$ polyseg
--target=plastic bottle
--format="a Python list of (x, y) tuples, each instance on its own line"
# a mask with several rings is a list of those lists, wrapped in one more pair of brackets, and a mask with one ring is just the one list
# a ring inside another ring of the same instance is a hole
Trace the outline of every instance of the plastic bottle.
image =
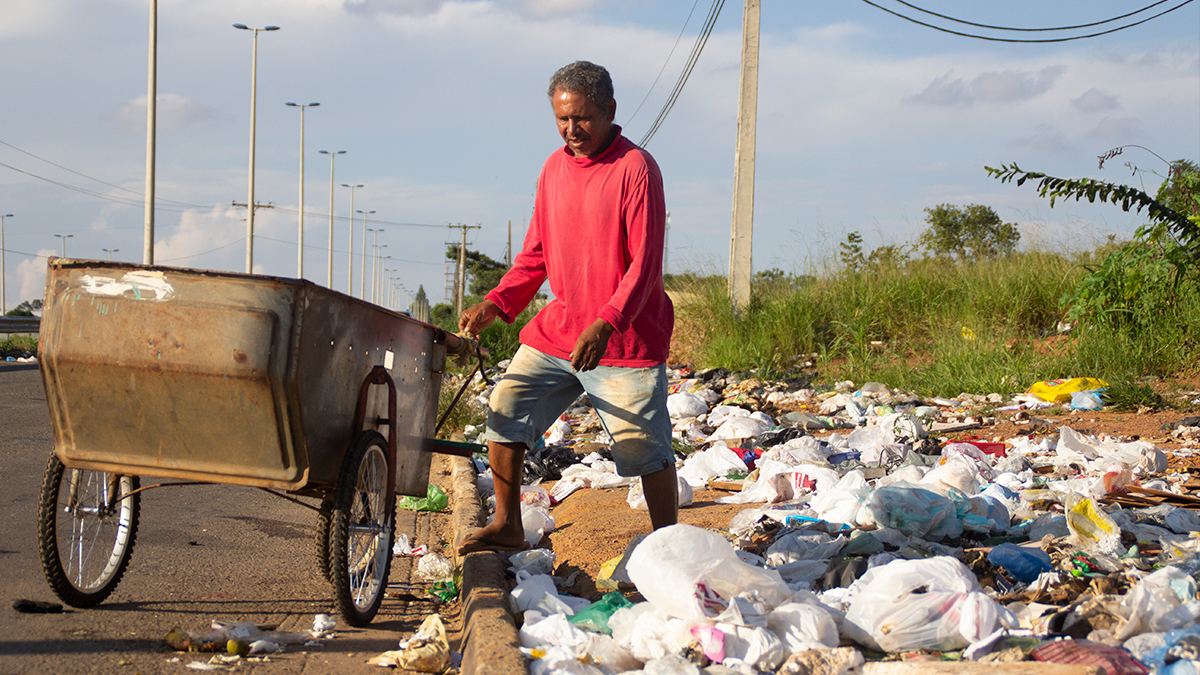
[(1053, 565), (1049, 555), (1039, 549), (1026, 548), (1009, 543), (1004, 543), (993, 548), (988, 555), (988, 559), (992, 564), (1002, 567), (1018, 580), (1026, 583), (1034, 581), (1041, 573), (1053, 570)]

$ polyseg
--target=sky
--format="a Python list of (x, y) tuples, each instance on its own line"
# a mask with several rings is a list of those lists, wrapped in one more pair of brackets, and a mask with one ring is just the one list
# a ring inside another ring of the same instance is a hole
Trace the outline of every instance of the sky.
[[(434, 303), (447, 297), (446, 247), (468, 226), (468, 248), (503, 260), (511, 228), (514, 248), (521, 244), (541, 163), (561, 145), (545, 90), (552, 72), (580, 58), (606, 66), (614, 78), (618, 123), (635, 143), (647, 133), (678, 80), (713, 2), (698, 0), (159, 0), (155, 264), (241, 272), (246, 265), (245, 203), (247, 196), (253, 34), (231, 24), (281, 27), (258, 35), (255, 199), (255, 214), (254, 273), (288, 277), (298, 276), (301, 111), (284, 103), (321, 103), (304, 114), (304, 278), (329, 284), (330, 164), (326, 151), (344, 151), (333, 162), (333, 289), (362, 295), (363, 216), (351, 212), (367, 211), (368, 252), (379, 251), (402, 305), (421, 286)], [(984, 204), (1019, 227), (1023, 246), (1077, 251), (1132, 232), (1145, 219), (1110, 206), (1042, 201), (1030, 184), (1019, 187), (990, 178), (983, 167), (1017, 163), (1022, 169), (1136, 185), (1153, 194), (1172, 159), (1200, 160), (1200, 0), (1142, 24), (1096, 38), (1037, 44), (977, 40), (920, 26), (862, 1), (762, 0), (753, 267), (805, 274), (829, 264), (849, 232), (861, 232), (865, 248), (914, 242), (926, 225), (924, 209), (941, 204)], [(48, 256), (142, 261), (149, 0), (4, 0), (0, 13), (0, 214), (3, 220), (6, 307), (42, 296)], [(726, 2), (674, 107), (646, 146), (662, 168), (669, 216), (667, 271), (726, 274), (728, 264), (743, 6)], [(1101, 21), (1147, 6), (1155, 0), (974, 3), (917, 0), (918, 7), (973, 23), (1022, 28), (1069, 26)], [(1081, 35), (1130, 23), (1182, 3), (1172, 0), (1132, 18), (1076, 31), (1004, 33), (940, 19), (892, 0), (872, 0), (881, 7), (961, 32), (1023, 38)], [(1130, 146), (1100, 169), (1097, 157), (1118, 146)]]

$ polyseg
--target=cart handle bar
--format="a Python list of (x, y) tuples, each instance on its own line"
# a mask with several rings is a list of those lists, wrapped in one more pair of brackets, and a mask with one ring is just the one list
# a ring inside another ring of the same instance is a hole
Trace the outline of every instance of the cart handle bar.
[(461, 387), (435, 427), (434, 438), (438, 434), (451, 413), (470, 384), (476, 372), (480, 374), (486, 384), (490, 385), (494, 384), (487, 375), (484, 366), (484, 359), (488, 352), (480, 346), (478, 341), (469, 335), (456, 335), (443, 332), (443, 340), (448, 354), (459, 355), (468, 354), (473, 346), (477, 360), (477, 364), (470, 374), (466, 377)]

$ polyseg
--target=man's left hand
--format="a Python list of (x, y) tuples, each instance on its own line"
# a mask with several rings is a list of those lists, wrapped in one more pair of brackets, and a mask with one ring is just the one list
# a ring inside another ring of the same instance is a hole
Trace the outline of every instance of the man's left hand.
[(605, 353), (608, 341), (614, 330), (612, 326), (602, 319), (598, 319), (581, 333), (571, 354), (571, 364), (573, 369), (578, 372), (588, 371), (596, 368)]

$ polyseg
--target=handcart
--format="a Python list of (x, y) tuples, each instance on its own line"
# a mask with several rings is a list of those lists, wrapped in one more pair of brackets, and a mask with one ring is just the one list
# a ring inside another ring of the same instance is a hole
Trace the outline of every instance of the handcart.
[[(87, 607), (102, 603), (114, 590), (128, 566), (138, 530), (140, 496), (142, 475), (257, 487), (317, 510), (316, 546), (319, 569), (334, 586), (337, 609), (353, 627), (371, 623), (384, 596), (392, 555), (396, 495), (426, 495), (432, 451), (469, 455), (469, 449), (434, 440), (440, 387), (447, 354), (473, 349), (473, 344), (425, 323), (304, 280), (143, 265), (52, 258), (48, 267), (38, 353), (55, 442), (40, 494), (38, 532), (41, 565), (54, 592), (70, 606)], [(319, 509), (287, 494), (320, 499)]]

